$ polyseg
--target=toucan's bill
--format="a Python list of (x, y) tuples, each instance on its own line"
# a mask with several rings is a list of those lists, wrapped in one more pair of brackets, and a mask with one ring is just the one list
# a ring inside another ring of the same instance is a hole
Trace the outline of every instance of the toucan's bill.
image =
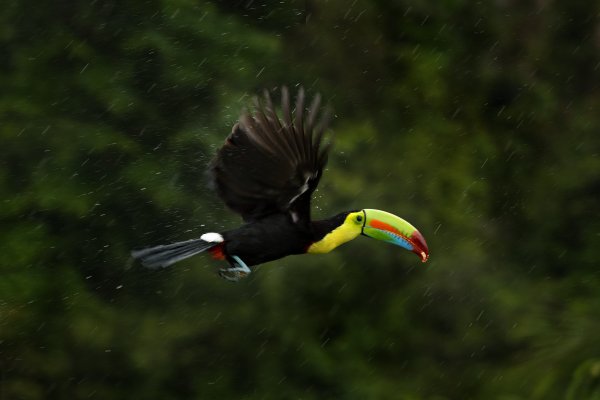
[(425, 240), (418, 230), (405, 220), (393, 214), (384, 211), (373, 209), (364, 209), (363, 212), (365, 216), (364, 224), (361, 233), (366, 236), (400, 246), (415, 253), (420, 257), (422, 262), (426, 262), (429, 256), (428, 248)]

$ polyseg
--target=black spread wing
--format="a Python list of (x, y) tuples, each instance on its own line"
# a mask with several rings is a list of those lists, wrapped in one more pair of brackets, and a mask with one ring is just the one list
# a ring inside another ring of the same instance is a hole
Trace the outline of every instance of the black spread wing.
[(327, 126), (328, 113), (320, 113), (320, 95), (316, 96), (307, 110), (304, 104), (304, 91), (300, 87), (295, 104), (295, 110), (291, 108), (288, 90), (284, 87), (282, 91), (282, 119), (275, 112), (270, 96), (266, 90), (263, 102), (255, 97), (253, 113), (244, 112), (224, 144), (217, 153), (211, 167), (213, 182), (218, 194), (229, 208), (240, 214), (247, 221), (259, 219), (274, 213), (289, 213), (296, 222), (310, 222), (310, 196), (317, 186), (327, 161), (329, 144), (322, 146), (323, 134)]

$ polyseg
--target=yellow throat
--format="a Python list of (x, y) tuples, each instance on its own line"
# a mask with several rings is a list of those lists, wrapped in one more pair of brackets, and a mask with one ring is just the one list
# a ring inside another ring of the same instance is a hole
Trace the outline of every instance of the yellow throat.
[(326, 235), (320, 240), (309, 246), (307, 253), (318, 254), (327, 253), (339, 246), (357, 237), (361, 232), (363, 224), (364, 213), (361, 211), (357, 212), (349, 213), (342, 224)]

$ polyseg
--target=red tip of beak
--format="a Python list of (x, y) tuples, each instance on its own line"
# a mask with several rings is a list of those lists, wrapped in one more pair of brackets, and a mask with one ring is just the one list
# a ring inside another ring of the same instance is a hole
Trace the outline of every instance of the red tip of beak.
[(415, 230), (411, 235), (410, 239), (414, 246), (413, 252), (418, 255), (423, 263), (427, 261), (429, 257), (428, 247), (424, 238), (419, 231)]

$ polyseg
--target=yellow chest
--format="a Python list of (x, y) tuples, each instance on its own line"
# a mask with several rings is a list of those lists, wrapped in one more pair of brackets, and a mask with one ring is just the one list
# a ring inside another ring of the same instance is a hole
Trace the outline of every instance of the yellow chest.
[(320, 241), (316, 242), (309, 246), (307, 253), (316, 254), (328, 253), (340, 245), (349, 241), (357, 237), (360, 233), (360, 229), (344, 224), (340, 226), (322, 238)]

